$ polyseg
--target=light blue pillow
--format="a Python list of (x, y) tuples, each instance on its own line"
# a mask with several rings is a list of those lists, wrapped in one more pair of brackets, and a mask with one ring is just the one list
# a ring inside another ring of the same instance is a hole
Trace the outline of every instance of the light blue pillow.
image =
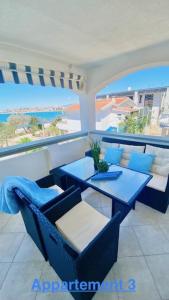
[(145, 173), (149, 173), (151, 169), (153, 162), (155, 158), (155, 155), (151, 154), (135, 152), (133, 152), (132, 154), (131, 152), (130, 160), (128, 166), (128, 168), (133, 169), (133, 170)]
[(119, 148), (111, 147), (112, 148), (107, 148), (106, 151), (104, 159), (107, 163), (115, 164), (119, 164), (124, 150), (123, 148)]

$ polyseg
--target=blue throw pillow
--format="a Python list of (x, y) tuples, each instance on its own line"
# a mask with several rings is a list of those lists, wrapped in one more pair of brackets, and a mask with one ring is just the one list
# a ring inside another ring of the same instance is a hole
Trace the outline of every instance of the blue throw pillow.
[(112, 148), (107, 148), (104, 159), (107, 163), (115, 164), (119, 164), (121, 159), (122, 155), (124, 149), (123, 148), (119, 148), (111, 147)]
[(155, 156), (155, 155), (144, 153), (133, 152), (132, 154), (131, 152), (130, 160), (128, 166), (128, 168), (133, 169), (133, 170), (141, 172), (146, 173), (150, 172)]

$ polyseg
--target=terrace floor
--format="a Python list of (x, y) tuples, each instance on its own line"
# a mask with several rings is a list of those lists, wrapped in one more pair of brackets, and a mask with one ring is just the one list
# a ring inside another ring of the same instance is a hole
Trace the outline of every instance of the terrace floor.
[[(119, 253), (119, 257), (117, 262), (107, 275), (106, 280), (120, 279), (127, 280), (130, 278), (136, 279), (136, 293), (123, 293), (119, 294), (105, 293), (97, 293), (93, 299), (130, 300), (169, 300), (169, 273), (168, 269), (169, 263), (169, 210), (166, 214), (162, 214), (142, 204), (136, 203), (136, 211), (131, 211), (127, 218), (122, 222), (120, 230)], [(20, 214), (14, 216), (10, 216), (5, 214), (0, 214), (0, 299), (5, 300), (14, 300), (18, 299), (27, 300), (43, 300), (50, 299), (65, 300), (73, 299), (69, 293), (59, 293), (55, 294), (43, 293), (36, 293), (31, 291), (32, 283), (35, 278), (42, 280), (59, 280), (56, 274), (50, 266), (44, 260), (39, 251), (26, 233)], [(108, 215), (110, 211), (110, 204), (109, 199), (103, 199), (101, 195), (89, 193), (82, 196), (86, 200), (99, 210)]]

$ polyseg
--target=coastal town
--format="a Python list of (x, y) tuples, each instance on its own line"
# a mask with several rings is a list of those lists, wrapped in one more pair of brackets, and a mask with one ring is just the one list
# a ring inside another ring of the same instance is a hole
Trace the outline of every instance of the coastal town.
[[(102, 130), (115, 133), (123, 133), (138, 134), (160, 136), (169, 136), (169, 87), (161, 87), (163, 88), (146, 89), (107, 94), (108, 95), (98, 95), (96, 99), (96, 129)], [(21, 143), (27, 143), (36, 140), (57, 135), (62, 135), (68, 133), (72, 133), (81, 130), (80, 111), (80, 103), (73, 103), (73, 104), (61, 106), (62, 105), (38, 107), (28, 107), (12, 108), (0, 111), (0, 147), (5, 147)]]

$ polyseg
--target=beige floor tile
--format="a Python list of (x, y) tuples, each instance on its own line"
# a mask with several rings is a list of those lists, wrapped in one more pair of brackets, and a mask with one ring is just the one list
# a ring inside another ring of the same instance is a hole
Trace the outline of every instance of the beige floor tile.
[(12, 261), (18, 250), (24, 237), (24, 233), (0, 233), (0, 262), (12, 262)]
[(124, 258), (119, 258), (116, 267), (117, 272), (118, 276), (118, 279), (122, 279), (124, 284), (124, 287), (127, 287), (127, 283), (130, 278), (134, 279), (136, 284), (136, 291), (131, 293), (132, 292), (126, 293), (128, 292), (119, 293), (119, 299), (130, 300), (160, 300), (160, 297), (158, 292), (156, 288), (151, 274), (149, 270), (145, 261), (144, 257), (128, 257)]
[(19, 249), (14, 259), (15, 262), (21, 262), (38, 261), (44, 261), (44, 259), (41, 253), (35, 244), (30, 237), (26, 234), (26, 235), (23, 240)]
[(27, 263), (12, 263), (1, 290), (0, 291), (0, 299), (9, 300), (14, 300), (18, 299), (27, 300), (35, 300), (36, 294), (32, 289), (32, 285), (35, 278), (40, 278), (41, 273), (42, 269), (42, 262), (32, 262)]
[(10, 215), (9, 214), (1, 213), (0, 211), (0, 233), (5, 225), (6, 225), (10, 218)]
[(152, 275), (154, 279), (159, 292), (163, 300), (164, 299), (168, 299), (169, 295), (169, 255), (155, 255), (153, 256), (148, 256), (147, 255), (146, 260), (151, 271)]
[(145, 255), (161, 254), (165, 253), (169, 253), (169, 242), (163, 233), (160, 227), (159, 226), (151, 225), (147, 225), (143, 226), (135, 226), (134, 229), (135, 232), (142, 250)]
[(11, 215), (8, 221), (4, 227), (3, 227), (2, 231), (5, 232), (24, 232), (25, 234), (26, 230), (21, 214), (20, 213), (16, 215)]
[(137, 240), (136, 235), (132, 227), (124, 227), (124, 226), (120, 228), (119, 241), (119, 248), (118, 255), (119, 257), (132, 256), (138, 256), (142, 255), (142, 252), (139, 244)]
[(5, 278), (10, 267), (11, 263), (0, 263), (0, 289), (1, 289), (3, 282)]

